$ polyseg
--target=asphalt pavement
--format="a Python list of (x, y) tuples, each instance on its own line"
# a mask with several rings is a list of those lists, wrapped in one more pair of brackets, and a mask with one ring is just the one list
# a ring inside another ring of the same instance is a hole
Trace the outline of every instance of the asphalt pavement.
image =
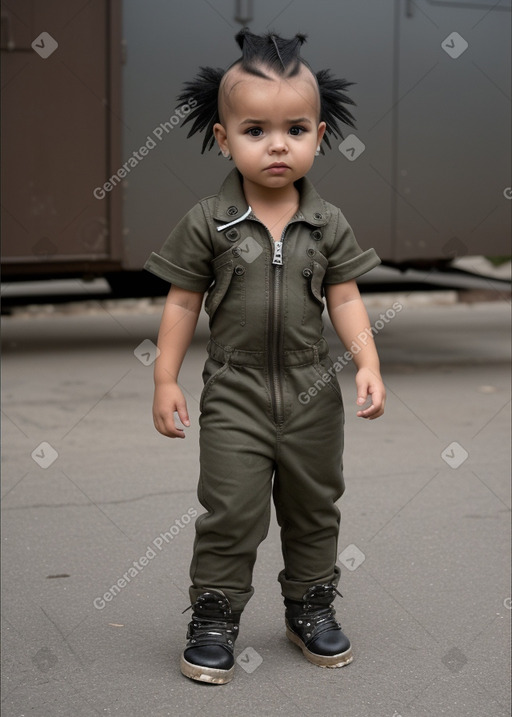
[[(188, 575), (196, 515), (202, 511), (196, 495), (198, 464), (198, 404), (207, 333), (203, 317), (180, 376), (193, 421), (185, 440), (168, 440), (155, 432), (151, 419), (152, 367), (162, 300), (89, 302), (17, 311), (3, 320), (2, 640), (3, 654), (2, 717), (184, 716), (235, 717), (332, 714), (355, 717), (509, 716), (510, 708), (510, 306), (507, 301), (461, 304), (454, 293), (441, 291), (424, 301), (410, 292), (366, 296), (389, 397), (384, 417), (368, 423), (356, 417), (353, 365), (346, 363), (339, 375), (346, 407), (345, 495), (340, 502), (342, 521), (339, 546), (342, 597), (335, 601), (338, 617), (353, 643), (354, 663), (336, 671), (311, 666), (285, 637), (282, 600), (276, 578), (282, 564), (275, 516), (267, 540), (261, 545), (254, 575), (255, 594), (242, 617), (234, 681), (224, 686), (200, 685), (180, 675), (179, 662), (189, 618)], [(329, 326), (325, 331), (334, 357), (342, 350)]]

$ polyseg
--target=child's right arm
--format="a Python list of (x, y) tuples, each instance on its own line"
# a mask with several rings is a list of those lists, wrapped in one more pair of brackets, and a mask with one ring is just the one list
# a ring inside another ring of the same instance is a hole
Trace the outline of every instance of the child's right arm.
[(164, 307), (158, 338), (159, 355), (155, 362), (154, 375), (155, 388), (153, 408), (153, 417), (155, 428), (165, 436), (185, 438), (184, 430), (175, 425), (174, 413), (177, 412), (180, 420), (184, 426), (190, 426), (186, 400), (177, 382), (178, 376), (184, 357), (193, 337), (202, 303), (203, 293), (190, 291), (172, 285)]

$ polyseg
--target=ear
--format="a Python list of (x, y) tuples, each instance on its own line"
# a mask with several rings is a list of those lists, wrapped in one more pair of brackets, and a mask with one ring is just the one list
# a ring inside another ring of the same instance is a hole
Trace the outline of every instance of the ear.
[(229, 148), (227, 140), (227, 134), (225, 129), (223, 125), (216, 123), (213, 127), (213, 132), (218, 145), (221, 151), (225, 156), (229, 155)]
[(317, 146), (320, 146), (326, 129), (326, 122), (323, 121), (319, 123), (317, 131)]

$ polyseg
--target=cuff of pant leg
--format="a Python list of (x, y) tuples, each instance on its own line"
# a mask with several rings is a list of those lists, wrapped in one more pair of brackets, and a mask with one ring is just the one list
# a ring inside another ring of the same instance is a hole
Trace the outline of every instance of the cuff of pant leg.
[(211, 589), (220, 590), (226, 596), (229, 601), (232, 613), (242, 613), (247, 603), (254, 594), (254, 588), (243, 592), (239, 591), (235, 591), (225, 587), (217, 585), (210, 585), (205, 587), (189, 586), (189, 593), (191, 604), (194, 604), (199, 596), (203, 593)]
[(331, 584), (336, 587), (339, 582), (341, 572), (339, 567), (335, 565), (332, 572), (326, 576), (318, 576), (309, 581), (301, 581), (289, 579), (284, 570), (279, 573), (278, 580), (281, 585), (282, 597), (292, 600), (301, 601), (304, 595), (310, 587), (321, 584)]

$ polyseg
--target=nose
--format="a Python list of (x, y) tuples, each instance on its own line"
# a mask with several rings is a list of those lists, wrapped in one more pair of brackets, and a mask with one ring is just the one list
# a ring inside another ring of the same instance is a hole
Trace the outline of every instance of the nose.
[(286, 140), (286, 134), (279, 132), (274, 132), (271, 136), (268, 150), (270, 154), (287, 152), (288, 148)]

